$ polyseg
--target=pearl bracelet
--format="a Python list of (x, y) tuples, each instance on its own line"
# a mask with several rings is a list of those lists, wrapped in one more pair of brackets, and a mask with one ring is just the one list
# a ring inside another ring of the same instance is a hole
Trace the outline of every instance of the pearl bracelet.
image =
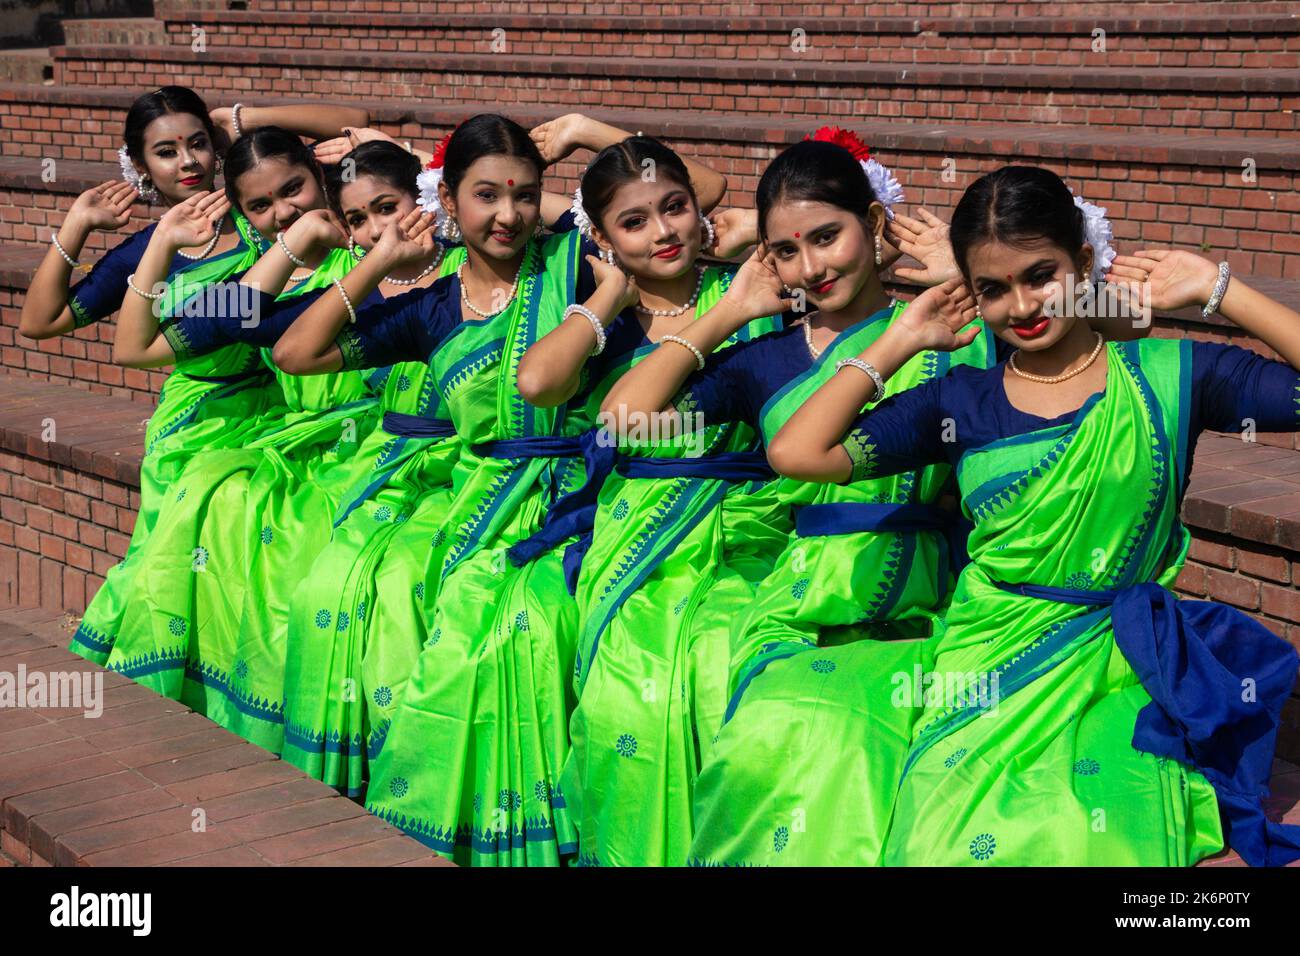
[(672, 335), (666, 335), (661, 338), (660, 342), (672, 342), (680, 345), (686, 348), (693, 353), (696, 359), (698, 371), (705, 369), (705, 358), (703, 354), (696, 346), (680, 336)]
[(842, 368), (847, 366), (855, 368), (868, 375), (875, 384), (875, 394), (868, 400), (873, 403), (881, 401), (885, 394), (885, 387), (883, 379), (875, 368), (869, 363), (859, 357), (852, 357), (838, 361), (835, 366), (836, 373)]
[(1225, 261), (1218, 265), (1218, 277), (1210, 297), (1201, 312), (1202, 318), (1207, 318), (1217, 311), (1225, 294), (1231, 276), (1229, 264)]
[(348, 294), (339, 278), (334, 278), (333, 284), (341, 294), (349, 315), (349, 322), (355, 324), (357, 318), (355, 310)]
[(570, 304), (565, 312), (562, 321), (567, 319), (570, 314), (576, 313), (585, 316), (590, 323), (596, 336), (596, 345), (589, 355), (594, 356), (601, 354), (605, 348), (607, 339), (606, 332), (600, 320), (592, 310), (580, 304)]
[(276, 241), (277, 243), (294, 266), (301, 268), (307, 267), (307, 263), (293, 254), (284, 239), (284, 232), (276, 232)]
[(135, 285), (134, 280), (134, 272), (127, 277), (127, 283), (130, 290), (142, 297), (149, 300), (157, 300), (161, 298), (166, 294), (167, 288), (165, 284), (162, 292), (156, 293), (145, 292)]
[(54, 246), (65, 261), (74, 269), (79, 267), (80, 263), (68, 254), (61, 244), (56, 233), (51, 233), (51, 240)]
[(237, 103), (232, 107), (231, 116), (231, 122), (237, 138), (243, 135), (242, 128), (239, 119), (239, 112), (243, 105), (242, 103)]

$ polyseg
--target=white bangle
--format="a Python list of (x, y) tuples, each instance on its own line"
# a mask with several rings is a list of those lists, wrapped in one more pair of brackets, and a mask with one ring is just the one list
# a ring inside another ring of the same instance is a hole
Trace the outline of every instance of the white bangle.
[(51, 240), (54, 247), (68, 264), (74, 269), (79, 267), (80, 263), (68, 254), (61, 244), (56, 233), (51, 233)]
[(144, 298), (150, 300), (157, 300), (163, 297), (166, 293), (168, 287), (164, 282), (163, 287), (163, 291), (156, 293), (150, 293), (142, 290), (134, 284), (134, 272), (127, 277), (127, 284), (131, 291)]
[(243, 133), (239, 118), (239, 112), (243, 105), (242, 103), (237, 103), (232, 107), (231, 116), (232, 126), (236, 134), (236, 138), (241, 137)]
[(333, 284), (341, 294), (349, 315), (349, 322), (355, 324), (357, 318), (355, 310), (348, 294), (342, 284), (340, 278), (334, 278)]
[(596, 336), (596, 345), (589, 355), (595, 356), (601, 354), (605, 348), (607, 339), (605, 329), (597, 316), (591, 309), (579, 304), (570, 304), (565, 312), (562, 321), (567, 319), (570, 314), (576, 313), (585, 316), (590, 323)]
[(285, 242), (283, 232), (276, 232), (276, 242), (295, 267), (303, 268), (307, 267), (307, 263), (303, 260), (294, 255)]
[(703, 354), (696, 346), (680, 336), (672, 335), (668, 335), (661, 338), (660, 342), (672, 342), (680, 345), (686, 348), (693, 353), (696, 359), (698, 371), (705, 369), (705, 358)]
[(875, 393), (868, 401), (874, 403), (881, 401), (885, 394), (885, 387), (883, 379), (877, 370), (869, 363), (859, 357), (853, 357), (839, 360), (835, 366), (836, 373), (842, 368), (847, 366), (855, 368), (868, 375), (875, 385)]
[(1202, 318), (1208, 318), (1218, 310), (1227, 288), (1231, 276), (1229, 264), (1225, 260), (1218, 265), (1218, 278), (1209, 299), (1201, 311)]

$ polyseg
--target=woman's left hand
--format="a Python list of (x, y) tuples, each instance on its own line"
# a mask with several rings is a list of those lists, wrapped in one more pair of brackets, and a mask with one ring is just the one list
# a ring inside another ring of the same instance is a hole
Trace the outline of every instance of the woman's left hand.
[(1117, 256), (1105, 278), (1107, 282), (1121, 285), (1135, 281), (1144, 284), (1144, 295), (1150, 308), (1162, 311), (1170, 311), (1192, 306), (1203, 306), (1208, 302), (1218, 278), (1218, 267), (1208, 259), (1185, 250), (1159, 249), (1140, 250), (1131, 256)]
[(593, 275), (598, 287), (603, 288), (607, 286), (618, 291), (615, 312), (620, 312), (637, 304), (640, 298), (640, 293), (634, 278), (625, 273), (622, 269), (588, 253), (586, 258), (593, 270)]
[(230, 201), (224, 191), (205, 191), (171, 207), (161, 218), (155, 231), (155, 236), (163, 238), (176, 249), (203, 245), (211, 239), (219, 227), (220, 222), (230, 209)]
[(929, 287), (937, 286), (960, 275), (949, 239), (949, 226), (923, 207), (917, 210), (918, 220), (896, 213), (894, 219), (886, 221), (885, 237), (902, 252), (922, 263), (922, 269), (894, 268), (894, 276)]

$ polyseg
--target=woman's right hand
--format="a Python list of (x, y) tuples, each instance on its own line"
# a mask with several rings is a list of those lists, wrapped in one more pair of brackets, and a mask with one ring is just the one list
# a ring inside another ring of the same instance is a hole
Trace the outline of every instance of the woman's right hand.
[(366, 142), (380, 140), (397, 144), (396, 140), (388, 134), (378, 129), (367, 127), (342, 127), (343, 135), (316, 143), (313, 147), (313, 153), (321, 164), (337, 164), (358, 146)]
[(584, 145), (583, 131), (589, 119), (581, 113), (570, 113), (539, 125), (530, 131), (530, 137), (537, 146), (545, 163), (549, 166), (565, 158), (578, 148)]
[(978, 316), (975, 300), (962, 278), (958, 277), (928, 289), (910, 303), (889, 328), (907, 336), (913, 352), (934, 351), (951, 352), (970, 344), (981, 332), (981, 327), (967, 328)]
[(224, 190), (201, 192), (170, 208), (159, 221), (154, 237), (168, 242), (175, 249), (202, 245), (208, 242), (219, 227), (220, 222), (230, 209), (230, 202)]
[(779, 314), (791, 307), (791, 301), (782, 297), (783, 286), (765, 243), (760, 243), (753, 253), (738, 269), (720, 303), (725, 303), (737, 313), (746, 322), (769, 315)]
[(68, 219), (78, 224), (88, 232), (96, 230), (109, 231), (124, 227), (129, 220), (132, 205), (138, 197), (138, 192), (132, 184), (119, 180), (110, 180), (85, 191), (77, 197), (68, 213)]
[(758, 241), (757, 214), (755, 210), (729, 208), (719, 211), (715, 211), (709, 218), (714, 227), (715, 240), (712, 251), (719, 258), (730, 259)]
[(380, 262), (385, 263), (390, 270), (419, 262), (431, 256), (436, 244), (434, 226), (435, 216), (417, 206), (401, 219), (389, 223), (378, 242), (365, 259), (377, 257)]
[(347, 246), (348, 236), (331, 211), (322, 209), (306, 211), (285, 230), (284, 241), (300, 259), (311, 250), (316, 249), (326, 251)]

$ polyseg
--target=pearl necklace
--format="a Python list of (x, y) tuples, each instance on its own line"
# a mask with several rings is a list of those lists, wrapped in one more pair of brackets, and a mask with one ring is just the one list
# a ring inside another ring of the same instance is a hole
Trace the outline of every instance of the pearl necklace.
[(1027, 380), (1045, 384), (1055, 384), (1069, 379), (1083, 372), (1093, 364), (1101, 351), (1104, 341), (1101, 333), (1094, 333), (1096, 337), (1096, 344), (1087, 360), (1077, 368), (1054, 376), (1043, 376), (1024, 372), (1017, 367), (1016, 360), (1019, 350), (1010, 356), (1008, 363), (1013, 373)]
[(457, 269), (457, 277), (460, 282), (462, 303), (481, 318), (490, 318), (498, 314), (506, 308), (516, 295), (519, 280), (528, 261), (529, 256), (526, 251), (510, 289), (509, 295), (500, 309), (490, 313), (482, 311), (472, 304), (468, 296), (462, 272), (469, 259), (464, 260)]
[[(428, 266), (415, 277), (411, 279), (396, 279), (385, 276), (381, 281), (398, 286), (413, 286), (417, 284), (425, 277), (437, 268), (441, 261), (444, 253), (443, 247), (437, 245), (437, 253)], [(462, 293), (464, 287), (462, 282)]]
[(187, 253), (182, 250), (177, 250), (179, 255), (189, 260), (194, 261), (201, 260), (211, 253), (220, 237), (221, 231), (221, 226), (225, 219), (224, 215), (218, 223), (212, 239), (207, 244), (201, 253), (195, 255)]
[(693, 308), (701, 292), (704, 275), (704, 270), (696, 265), (697, 279), (695, 289), (689, 300), (679, 308), (662, 310), (647, 308), (638, 302), (635, 307), (636, 310), (653, 316), (672, 317), (678, 316)]
[(818, 313), (814, 312), (805, 317), (803, 325), (803, 332), (807, 348), (812, 358), (815, 360), (819, 358), (822, 350), (816, 349), (813, 344), (812, 335), (812, 331), (810, 323), (811, 318)]

